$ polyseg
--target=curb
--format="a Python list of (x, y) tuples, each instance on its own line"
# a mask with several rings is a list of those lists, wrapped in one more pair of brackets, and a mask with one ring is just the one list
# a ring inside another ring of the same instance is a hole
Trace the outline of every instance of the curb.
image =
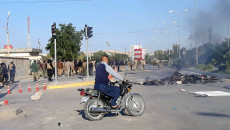
[(81, 86), (94, 85), (95, 81), (88, 81), (88, 82), (74, 83), (70, 84), (62, 85), (48, 86), (47, 89), (52, 89), (65, 88), (77, 87)]

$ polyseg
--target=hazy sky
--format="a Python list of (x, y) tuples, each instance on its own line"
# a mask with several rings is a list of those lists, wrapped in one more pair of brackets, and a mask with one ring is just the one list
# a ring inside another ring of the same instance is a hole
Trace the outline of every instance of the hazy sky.
[[(21, 4), (5, 4), (5, 2), (11, 2), (42, 1), (40, 0), (0, 0), (0, 45), (1, 49), (6, 43), (6, 32), (2, 26), (6, 26), (7, 12), (10, 11), (11, 15), (9, 20), (10, 42), (15, 48), (22, 48), (26, 47), (27, 35), (27, 16), (30, 16), (32, 22), (31, 27), (32, 47), (37, 47), (38, 39), (40, 39), (42, 46), (44, 52), (48, 40), (51, 36), (51, 26), (53, 22), (60, 23), (72, 23), (78, 30), (83, 29), (85, 24), (92, 26), (94, 35), (90, 40), (90, 45), (91, 51), (96, 51), (105, 49), (118, 50), (124, 51), (126, 46), (128, 52), (130, 44), (142, 44), (149, 52), (153, 50), (171, 48), (173, 43), (178, 43), (178, 31), (176, 25), (169, 25), (169, 34), (170, 44), (168, 41), (167, 25), (160, 24), (163, 21), (172, 24), (174, 21), (177, 22), (177, 14), (169, 14), (169, 9), (180, 13), (181, 35), (181, 42), (182, 46), (190, 47), (190, 42), (188, 38), (191, 33), (186, 20), (195, 18), (195, 0), (119, 0), (93, 0), (85, 1), (65, 2), (61, 2)], [(210, 9), (213, 3), (217, 2), (219, 0), (197, 0), (198, 11), (204, 11)], [(85, 51), (85, 44), (83, 40), (82, 51)], [(190, 9), (186, 14), (182, 11), (186, 9)], [(109, 42), (111, 46), (107, 47), (105, 42)], [(51, 0), (42, 0), (45, 1), (53, 1)]]

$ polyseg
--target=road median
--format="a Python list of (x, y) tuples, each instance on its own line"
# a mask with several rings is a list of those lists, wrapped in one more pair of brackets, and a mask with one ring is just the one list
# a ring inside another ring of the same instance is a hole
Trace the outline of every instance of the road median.
[(53, 85), (47, 86), (47, 89), (54, 89), (65, 88), (78, 87), (83, 86), (94, 85), (95, 81), (93, 81), (95, 80), (91, 81), (76, 83), (67, 84), (59, 85)]

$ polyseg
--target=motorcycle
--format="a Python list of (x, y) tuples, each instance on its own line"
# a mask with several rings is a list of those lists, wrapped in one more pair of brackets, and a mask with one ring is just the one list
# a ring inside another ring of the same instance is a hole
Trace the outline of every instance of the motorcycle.
[(92, 89), (91, 88), (83, 89), (81, 88), (77, 90), (80, 91), (80, 96), (84, 96), (81, 101), (81, 103), (85, 103), (84, 106), (84, 113), (86, 118), (92, 121), (101, 120), (104, 116), (105, 114), (110, 113), (115, 113), (117, 117), (118, 116), (120, 112), (124, 111), (124, 113), (133, 116), (140, 116), (144, 113), (145, 107), (144, 99), (142, 98), (140, 94), (136, 93), (131, 93), (132, 85), (129, 81), (124, 82), (119, 82), (115, 81), (117, 82), (110, 82), (111, 85), (119, 84), (120, 89), (121, 87), (121, 92), (119, 97), (117, 101), (115, 102), (121, 107), (118, 109), (112, 109), (110, 105), (111, 97), (98, 90)]

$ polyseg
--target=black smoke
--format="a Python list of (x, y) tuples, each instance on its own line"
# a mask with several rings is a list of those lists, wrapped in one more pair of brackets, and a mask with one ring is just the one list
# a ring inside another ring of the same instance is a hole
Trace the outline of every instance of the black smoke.
[[(227, 23), (230, 23), (230, 0), (216, 0), (216, 1), (212, 6), (211, 4), (211, 8), (207, 9), (207, 11), (200, 11), (200, 10), (202, 7), (198, 1), (197, 8), (197, 41), (198, 45), (202, 45), (204, 43), (210, 43), (215, 44), (219, 43), (226, 38), (227, 34)], [(196, 31), (196, 24), (195, 15), (194, 17), (189, 19), (189, 25), (191, 33), (195, 41)], [(201, 9), (204, 10), (206, 9)]]

